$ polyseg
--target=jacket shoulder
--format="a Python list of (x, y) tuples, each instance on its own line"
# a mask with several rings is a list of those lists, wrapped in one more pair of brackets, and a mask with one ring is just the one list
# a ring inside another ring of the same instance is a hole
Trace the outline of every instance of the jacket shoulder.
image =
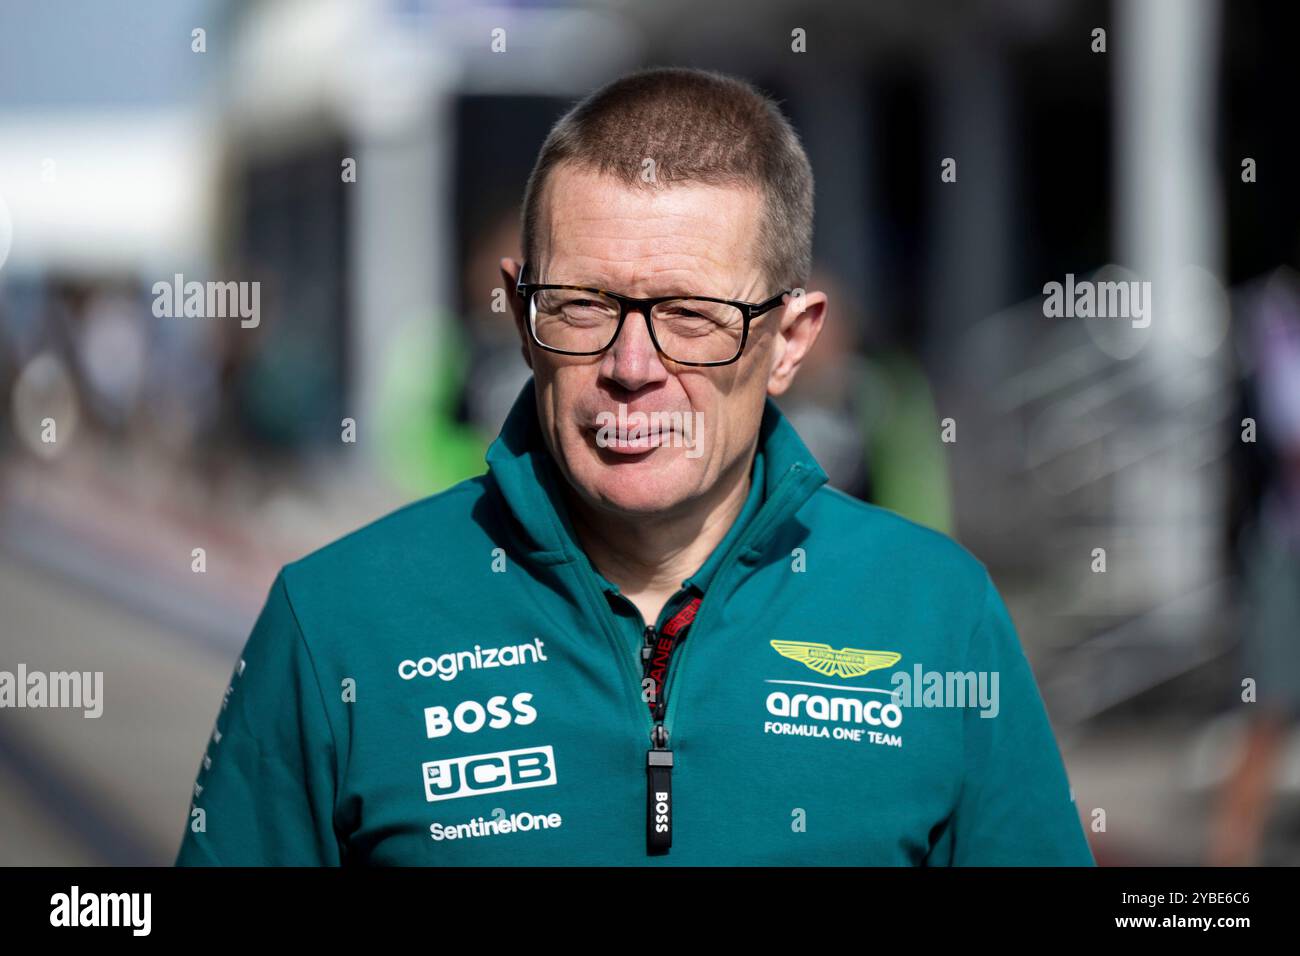
[(814, 540), (830, 541), (834, 548), (857, 556), (862, 564), (888, 576), (903, 576), (915, 581), (924, 578), (931, 587), (940, 585), (982, 605), (985, 588), (992, 583), (986, 567), (976, 556), (946, 533), (926, 526), (884, 507), (865, 502), (829, 485), (823, 485), (809, 500), (798, 515), (810, 529)]
[(290, 590), (309, 591), (401, 577), (436, 573), (454, 559), (453, 552), (477, 542), (488, 542), (482, 507), (490, 492), (487, 475), (479, 475), (464, 480), (444, 490), (394, 510), (284, 566), (281, 573)]

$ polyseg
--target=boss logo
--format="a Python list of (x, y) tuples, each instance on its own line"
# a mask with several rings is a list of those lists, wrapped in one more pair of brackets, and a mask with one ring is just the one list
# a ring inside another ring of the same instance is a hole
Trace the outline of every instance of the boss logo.
[(423, 763), (422, 768), (427, 802), (447, 800), (496, 792), (555, 785), (557, 778), (552, 745), (537, 747), (460, 757)]
[(670, 820), (670, 813), (669, 794), (665, 791), (656, 791), (654, 795), (655, 799), (655, 816), (654, 820), (655, 832), (660, 833), (667, 832)]
[(525, 692), (517, 694), (509, 701), (511, 710), (506, 708), (507, 696), (497, 696), (491, 697), (485, 706), (476, 701), (468, 700), (458, 704), (450, 714), (446, 706), (432, 706), (424, 709), (427, 737), (432, 739), (447, 736), (454, 729), (468, 734), (478, 732), (486, 725), (494, 729), (502, 729), (512, 724), (525, 725), (531, 724), (536, 719), (537, 710), (529, 704), (534, 694)]

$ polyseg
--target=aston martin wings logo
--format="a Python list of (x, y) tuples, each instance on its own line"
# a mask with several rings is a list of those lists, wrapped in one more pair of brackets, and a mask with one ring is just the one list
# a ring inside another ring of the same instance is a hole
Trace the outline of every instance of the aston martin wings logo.
[(851, 678), (864, 675), (874, 670), (890, 667), (901, 659), (901, 654), (889, 651), (866, 650), (846, 647), (838, 650), (833, 649), (829, 644), (778, 640), (773, 640), (769, 643), (782, 656), (798, 662), (825, 676)]

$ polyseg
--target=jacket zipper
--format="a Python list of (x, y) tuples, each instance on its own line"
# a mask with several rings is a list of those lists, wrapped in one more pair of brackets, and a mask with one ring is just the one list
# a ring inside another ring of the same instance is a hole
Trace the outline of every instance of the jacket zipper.
[[(663, 722), (666, 710), (665, 705), (668, 677), (672, 670), (671, 663), (677, 649), (675, 645), (669, 661), (669, 670), (664, 674), (663, 692), (653, 703), (652, 726), (650, 737), (651, 747), (647, 752), (646, 764), (647, 778), (647, 852), (652, 854), (665, 853), (672, 845), (672, 777), (673, 757), (668, 734)], [(645, 627), (642, 654), (643, 676), (646, 672), (645, 666), (653, 654), (657, 631), (654, 624)]]
[[(647, 752), (647, 853), (664, 852), (671, 847), (672, 823), (671, 779), (673, 758), (667, 725), (677, 709), (667, 707), (669, 692), (676, 684), (684, 661), (670, 661), (669, 671), (665, 675), (663, 691), (655, 714), (642, 710), (649, 733), (651, 747)], [(748, 544), (772, 520), (769, 516), (765, 521), (756, 520), (743, 534), (731, 556), (720, 565), (713, 576), (709, 591), (718, 590), (727, 573)], [(579, 570), (577, 575), (596, 602), (602, 616), (610, 614), (607, 602), (593, 581)], [(797, 483), (793, 476), (787, 476), (777, 487), (768, 503), (781, 502), (794, 491)], [(619, 594), (633, 610), (642, 625), (643, 642), (651, 642), (657, 631), (656, 625), (646, 625), (639, 609), (624, 596)], [(621, 645), (617, 623), (610, 621), (614, 626), (607, 632), (614, 638), (616, 651)], [(703, 596), (691, 628), (697, 631), (704, 605)], [(643, 676), (635, 679), (636, 697), (640, 703)], [(797, 462), (791, 469), (798, 476), (804, 468)], [(668, 798), (662, 802), (655, 798), (662, 792)], [(668, 603), (672, 604), (680, 594), (680, 589)], [(673, 658), (679, 657), (678, 649), (674, 648)], [(619, 656), (626, 662), (625, 650)], [(690, 649), (682, 647), (681, 655)], [(666, 804), (661, 814), (660, 804)]]
[[(642, 702), (647, 704), (651, 724), (649, 749), (646, 756), (647, 786), (647, 853), (654, 854), (664, 853), (671, 847), (673, 808), (671, 771), (675, 762), (666, 721), (669, 688), (681, 668), (682, 644), (687, 630), (693, 629), (704, 597), (692, 594), (690, 588), (682, 588), (668, 601), (656, 624), (646, 626), (638, 610), (629, 602), (643, 625), (641, 654)], [(666, 648), (665, 672), (651, 679), (652, 661), (665, 635), (671, 641)], [(646, 680), (653, 680), (650, 699), (644, 697)]]
[[(777, 485), (767, 503), (768, 516), (756, 515), (739, 539), (731, 555), (719, 565), (710, 582), (709, 591), (726, 595), (725, 585), (728, 574), (752, 541), (766, 533), (767, 527), (775, 520), (773, 515), (779, 512), (788, 497), (796, 492), (804, 476), (805, 466), (796, 462), (791, 468), (791, 472)], [(680, 682), (676, 680), (683, 669), (685, 656), (699, 641), (685, 643), (681, 650), (682, 657), (665, 677), (664, 700), (666, 705), (664, 719), (665, 725), (675, 726), (677, 698), (669, 693)], [(708, 629), (701, 626), (707, 601), (703, 597), (692, 624), (692, 630), (708, 634)]]
[[(672, 798), (671, 775), (674, 759), (668, 731), (665, 725), (667, 693), (670, 679), (679, 669), (672, 666), (678, 656), (678, 648), (675, 642), (659, 698), (654, 703), (654, 707), (645, 709), (650, 747), (646, 756), (647, 790), (647, 854), (662, 854), (672, 846)], [(620, 593), (621, 598), (633, 611), (642, 624), (642, 644), (639, 660), (638, 699), (645, 703), (643, 696), (647, 661), (653, 654), (659, 633), (658, 623), (646, 625), (639, 609)], [(678, 603), (682, 594), (689, 590), (684, 588), (675, 593), (664, 608)]]
[[(676, 685), (684, 663), (685, 646), (679, 648), (675, 642), (664, 679), (663, 688), (650, 719), (651, 724), (650, 737), (651, 745), (646, 757), (647, 789), (647, 854), (654, 855), (666, 853), (672, 846), (673, 806), (671, 776), (674, 760), (669, 733), (665, 725), (668, 715), (669, 693)], [(718, 589), (738, 557), (762, 526), (756, 523), (746, 530), (733, 553), (717, 568), (709, 589)], [(644, 663), (652, 652), (658, 632), (657, 623), (643, 626), (643, 643), (641, 655), (643, 681), (645, 672)], [(697, 630), (704, 604), (704, 596), (690, 625), (693, 630)], [(788, 494), (793, 483), (788, 483), (772, 496), (774, 501)], [(675, 604), (683, 591), (678, 591), (665, 607)], [(637, 608), (628, 601), (643, 624), (644, 620)], [(697, 642), (686, 642), (693, 646)]]

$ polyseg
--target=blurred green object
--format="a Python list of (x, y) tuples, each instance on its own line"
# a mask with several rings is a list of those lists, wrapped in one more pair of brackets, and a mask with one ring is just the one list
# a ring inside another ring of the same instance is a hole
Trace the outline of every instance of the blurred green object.
[(407, 322), (393, 338), (384, 359), (385, 372), (379, 400), (381, 426), (379, 459), (385, 476), (403, 493), (422, 497), (440, 492), (460, 481), (487, 471), (484, 458), (491, 436), (482, 436), (475, 428), (454, 418), (470, 356), (459, 324), (452, 315), (435, 322), (429, 316)]
[[(859, 405), (863, 410), (863, 424), (869, 450), (873, 502), (945, 534), (953, 534), (951, 489), (946, 451), (940, 437), (940, 425), (926, 376), (915, 360), (898, 350), (866, 358), (873, 372), (862, 385), (871, 392)], [(887, 396), (885, 409), (880, 408), (880, 394)]]

